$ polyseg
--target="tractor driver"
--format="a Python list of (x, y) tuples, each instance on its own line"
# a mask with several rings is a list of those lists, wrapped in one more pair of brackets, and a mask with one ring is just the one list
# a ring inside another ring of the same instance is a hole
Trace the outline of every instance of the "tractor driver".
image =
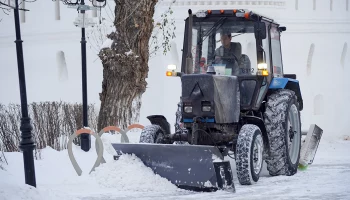
[(221, 34), (220, 32), (222, 46), (221, 46), (215, 50), (215, 63), (218, 64), (226, 64), (226, 68), (231, 68), (232, 70), (232, 75), (238, 75), (239, 73), (239, 59), (241, 58), (242, 54), (242, 48), (240, 43), (231, 42), (232, 38), (232, 37), (231, 33), (226, 32), (222, 32)]

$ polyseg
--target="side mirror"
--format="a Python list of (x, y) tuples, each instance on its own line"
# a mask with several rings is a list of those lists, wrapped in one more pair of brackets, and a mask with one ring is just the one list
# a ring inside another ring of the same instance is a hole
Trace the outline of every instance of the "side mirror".
[(254, 24), (254, 28), (255, 38), (266, 39), (266, 26), (264, 22), (257, 22)]
[(280, 27), (277, 29), (281, 32), (286, 31), (286, 27)]

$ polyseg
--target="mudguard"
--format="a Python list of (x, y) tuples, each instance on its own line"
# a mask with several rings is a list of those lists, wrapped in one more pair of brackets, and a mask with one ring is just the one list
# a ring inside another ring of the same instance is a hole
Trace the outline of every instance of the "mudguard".
[(302, 111), (303, 109), (303, 101), (300, 88), (299, 81), (295, 79), (289, 78), (280, 77), (277, 77), (273, 78), (269, 86), (269, 90), (280, 89), (289, 89), (295, 92), (298, 99), (299, 105), (299, 110)]
[(166, 118), (162, 115), (153, 115), (146, 117), (150, 120), (151, 124), (158, 125), (164, 130), (164, 134), (167, 135), (171, 134), (170, 124), (168, 122)]

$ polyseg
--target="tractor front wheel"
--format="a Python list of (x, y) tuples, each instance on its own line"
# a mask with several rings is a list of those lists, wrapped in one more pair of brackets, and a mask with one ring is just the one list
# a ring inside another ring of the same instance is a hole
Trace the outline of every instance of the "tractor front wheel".
[(241, 185), (250, 185), (254, 182), (258, 182), (263, 163), (263, 155), (264, 145), (261, 131), (258, 126), (250, 124), (246, 124), (240, 129), (236, 146), (236, 167), (238, 179)]
[(164, 132), (162, 129), (159, 125), (155, 125), (154, 124), (146, 126), (145, 126), (140, 135), (140, 138), (139, 143), (161, 143), (165, 135), (164, 136)]

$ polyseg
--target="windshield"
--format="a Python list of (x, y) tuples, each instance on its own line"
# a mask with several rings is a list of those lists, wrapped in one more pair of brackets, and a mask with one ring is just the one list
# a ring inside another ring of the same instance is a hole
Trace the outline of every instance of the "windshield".
[(208, 67), (213, 67), (217, 75), (255, 75), (257, 72), (257, 47), (254, 32), (254, 22), (243, 20), (234, 20), (223, 17), (217, 20), (193, 22), (192, 35), (192, 44), (193, 68), (192, 73), (207, 73)]

